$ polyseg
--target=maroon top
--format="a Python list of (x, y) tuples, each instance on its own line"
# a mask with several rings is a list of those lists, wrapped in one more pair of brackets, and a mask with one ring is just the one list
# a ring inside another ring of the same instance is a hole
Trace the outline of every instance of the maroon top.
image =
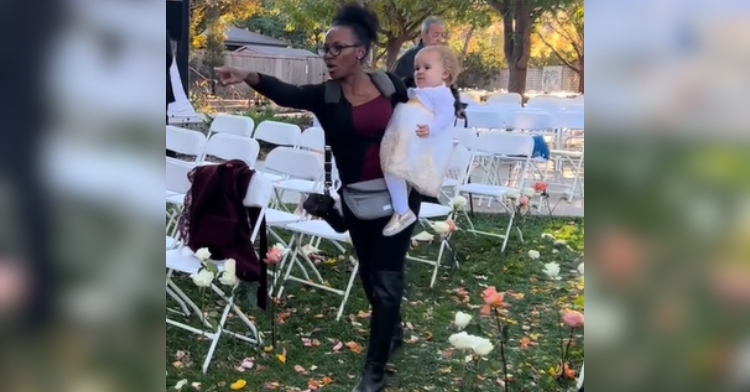
[(393, 109), (390, 100), (381, 96), (369, 102), (353, 108), (352, 114), (353, 128), (359, 135), (373, 139), (373, 143), (367, 150), (365, 154), (363, 166), (359, 181), (366, 181), (376, 179), (383, 178), (383, 174), (380, 162), (380, 144), (376, 140), (381, 138), (384, 134), (393, 113)]

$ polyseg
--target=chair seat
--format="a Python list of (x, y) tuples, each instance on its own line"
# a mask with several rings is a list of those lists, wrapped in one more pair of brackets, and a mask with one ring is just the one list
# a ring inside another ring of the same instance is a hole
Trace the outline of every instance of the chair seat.
[(431, 219), (443, 217), (446, 217), (451, 214), (452, 210), (450, 207), (444, 206), (439, 204), (429, 203), (422, 203), (421, 206), (419, 219)]
[(348, 242), (350, 237), (349, 237), (348, 233), (341, 234), (334, 231), (325, 221), (319, 220), (310, 220), (309, 221), (305, 221), (287, 225), (285, 229), (295, 232), (334, 241), (343, 242)]
[(458, 193), (500, 198), (507, 194), (510, 188), (489, 185), (479, 184), (467, 184), (461, 186), (457, 188)]
[(169, 236), (166, 236), (166, 250), (169, 250), (175, 248), (177, 244), (173, 238)]
[(287, 191), (298, 192), (304, 194), (309, 194), (314, 193), (319, 191), (319, 183), (312, 181), (296, 179), (290, 179), (286, 180), (282, 180), (274, 183), (274, 186), (278, 189)]
[(299, 222), (305, 219), (295, 214), (273, 209), (266, 209), (266, 221), (269, 226), (285, 226), (288, 224)]
[[(189, 255), (183, 248), (179, 248), (167, 251), (165, 259), (166, 263), (166, 268), (172, 270), (190, 275), (198, 272), (202, 266), (202, 265), (199, 259), (193, 255)], [(216, 265), (219, 271), (223, 271), (224, 261), (210, 261)]]
[(283, 181), (286, 177), (276, 174), (268, 173), (260, 171), (256, 171), (256, 173), (260, 174), (267, 178), (273, 182)]
[(169, 204), (173, 205), (182, 206), (184, 203), (185, 195), (183, 194), (174, 194), (166, 197), (166, 202)]
[(559, 156), (567, 157), (577, 159), (582, 157), (584, 153), (580, 152), (572, 151), (557, 150), (553, 150), (551, 153), (552, 155)]
[(461, 182), (455, 179), (447, 178), (446, 178), (443, 183), (442, 186), (443, 188), (450, 187), (452, 188), (461, 185)]

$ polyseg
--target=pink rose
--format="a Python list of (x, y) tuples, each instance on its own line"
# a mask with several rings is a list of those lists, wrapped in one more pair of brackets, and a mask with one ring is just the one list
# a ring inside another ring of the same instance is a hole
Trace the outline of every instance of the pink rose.
[(267, 265), (275, 265), (280, 263), (283, 257), (283, 255), (281, 251), (280, 250), (276, 248), (272, 248), (267, 252), (265, 260), (264, 260)]
[(564, 313), (562, 318), (564, 324), (568, 327), (572, 329), (579, 329), (584, 327), (584, 316), (582, 313), (575, 311), (568, 311)]

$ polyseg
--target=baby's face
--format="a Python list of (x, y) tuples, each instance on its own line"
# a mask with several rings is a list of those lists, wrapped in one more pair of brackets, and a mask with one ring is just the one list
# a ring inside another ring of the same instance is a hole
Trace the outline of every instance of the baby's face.
[(418, 53), (415, 62), (415, 80), (417, 87), (422, 88), (437, 87), (444, 84), (449, 75), (444, 66), (440, 53), (427, 50), (423, 50)]

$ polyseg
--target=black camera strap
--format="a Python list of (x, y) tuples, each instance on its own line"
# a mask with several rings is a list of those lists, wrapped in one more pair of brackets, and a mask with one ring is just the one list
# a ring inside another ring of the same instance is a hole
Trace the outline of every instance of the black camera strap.
[(324, 186), (324, 194), (330, 197), (330, 191), (333, 186), (332, 175), (332, 151), (330, 146), (325, 146), (324, 159), (325, 159), (324, 166), (325, 173)]

